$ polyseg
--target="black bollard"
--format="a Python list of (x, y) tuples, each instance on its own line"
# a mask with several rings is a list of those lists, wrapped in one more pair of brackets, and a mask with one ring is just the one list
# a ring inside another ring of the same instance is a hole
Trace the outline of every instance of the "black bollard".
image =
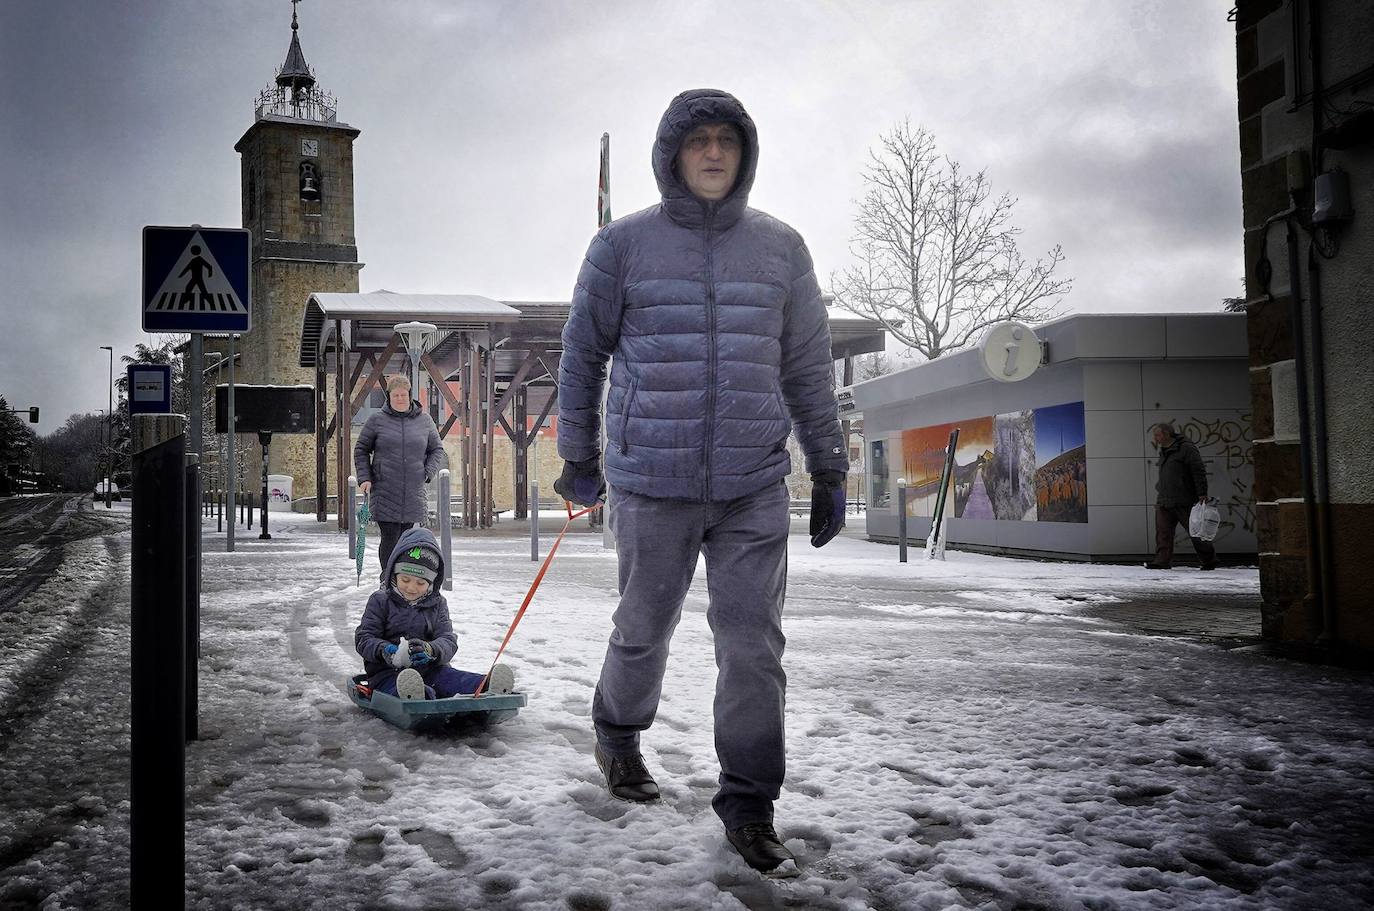
[(269, 453), (272, 436), (271, 432), (260, 431), (258, 435), (262, 453), (261, 477), (262, 491), (261, 532), (259, 536), (259, 540), (270, 540), (268, 516), (268, 507), (270, 499), (268, 469), (269, 471)]
[(188, 742), (198, 739), (198, 685), (200, 576), (201, 554), (200, 493), (201, 475), (198, 457), (192, 453), (187, 455), (186, 480), (186, 528), (185, 631), (185, 737)]
[[(439, 525), (441, 550), (446, 566), (452, 566), (452, 521), (451, 512), (450, 469), (444, 468), (438, 472), (438, 493), (437, 512)], [(444, 590), (453, 590), (452, 573), (446, 573), (443, 585)]]
[(139, 415), (134, 416), (131, 581), (131, 732), (130, 899), (133, 908), (182, 908), (185, 904), (185, 632), (186, 558), (185, 501), (187, 470), (184, 419), (179, 415)]
[(904, 563), (908, 562), (907, 551), (908, 544), (907, 539), (907, 486), (899, 482), (897, 491), (898, 497), (898, 530), (899, 562)]

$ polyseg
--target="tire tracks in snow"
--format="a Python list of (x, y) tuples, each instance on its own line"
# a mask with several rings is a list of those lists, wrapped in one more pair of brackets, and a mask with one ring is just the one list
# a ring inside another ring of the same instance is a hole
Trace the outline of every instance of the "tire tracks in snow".
[[(18, 723), (30, 715), (47, 711), (48, 703), (43, 694), (51, 689), (54, 681), (66, 678), (85, 647), (85, 638), (103, 615), (109, 613), (113, 605), (128, 601), (127, 576), (117, 571), (121, 561), (128, 558), (128, 549), (115, 536), (105, 536), (97, 548), (72, 547), (81, 557), (96, 557), (103, 550), (103, 578), (83, 595), (75, 611), (63, 617), (59, 627), (40, 641), (37, 648), (25, 654), (22, 645), (11, 664), (12, 672), (7, 679), (0, 679), (0, 731), (13, 731)], [(0, 757), (4, 756), (12, 741), (10, 737), (0, 737)], [(52, 576), (42, 576), (39, 583), (52, 582)], [(40, 604), (38, 608), (41, 612), (46, 605)], [(36, 598), (46, 594), (40, 590)]]
[[(117, 907), (127, 904), (127, 879), (117, 873), (127, 869), (127, 773), (111, 775), (110, 764), (127, 766), (129, 711), (128, 649), (129, 609), (127, 534), (71, 542), (68, 553), (102, 564), (101, 577), (88, 588), (73, 611), (61, 618), (61, 630), (25, 660), (11, 679), (12, 689), (0, 702), (0, 778), (4, 782), (3, 821), (0, 831), (0, 884), (0, 907), (35, 907), (56, 897), (61, 907)], [(115, 874), (94, 878), (73, 876), (74, 869), (101, 867)], [(66, 864), (53, 867), (42, 856), (59, 844)], [(11, 875), (20, 867), (24, 876)]]
[(352, 638), (345, 636), (348, 604), (346, 589), (324, 595), (317, 601), (307, 597), (295, 599), (287, 632), (291, 655), (307, 671), (347, 695), (348, 688), (343, 675), (335, 665), (329, 663), (311, 640), (311, 630), (318, 630), (318, 618), (312, 618), (312, 610), (317, 604), (329, 606), (324, 620), (331, 631), (333, 639), (346, 654), (353, 651)]

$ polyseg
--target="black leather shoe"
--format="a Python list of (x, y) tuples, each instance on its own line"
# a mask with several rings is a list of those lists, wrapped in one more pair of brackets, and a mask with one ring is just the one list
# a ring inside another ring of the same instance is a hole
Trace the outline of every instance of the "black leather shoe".
[(641, 754), (637, 753), (631, 756), (612, 756), (604, 753), (599, 745), (595, 749), (596, 762), (606, 779), (609, 793), (615, 798), (626, 801), (644, 803), (660, 800), (659, 788), (647, 769)]
[(1143, 564), (1144, 568), (1156, 570), (1167, 570), (1171, 568), (1170, 565), (1163, 565), (1152, 562), (1147, 562)]
[(1212, 571), (1218, 568), (1219, 563), (1215, 561), (1208, 563), (1204, 563), (1199, 566), (1201, 571)]
[(794, 856), (780, 841), (771, 823), (753, 823), (734, 829), (727, 830), (727, 839), (751, 868), (772, 876), (794, 876), (799, 873)]

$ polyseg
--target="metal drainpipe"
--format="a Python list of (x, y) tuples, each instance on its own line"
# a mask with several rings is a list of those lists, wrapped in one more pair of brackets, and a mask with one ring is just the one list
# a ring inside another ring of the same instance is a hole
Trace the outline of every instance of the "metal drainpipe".
[(1313, 467), (1316, 480), (1317, 543), (1319, 586), (1324, 595), (1322, 599), (1322, 629), (1317, 638), (1318, 644), (1329, 645), (1336, 637), (1335, 599), (1332, 595), (1331, 576), (1331, 539), (1325, 384), (1324, 379), (1325, 367), (1319, 273), (1315, 251), (1309, 243), (1308, 259), (1309, 281), (1309, 301), (1312, 324), (1312, 359), (1314, 411)]
[(1285, 219), (1290, 286), (1290, 315), (1293, 340), (1299, 419), (1300, 462), (1304, 504), (1307, 553), (1306, 560), (1308, 588), (1304, 601), (1310, 604), (1314, 601), (1321, 609), (1324, 622), (1326, 614), (1324, 591), (1318, 568), (1320, 564), (1318, 556), (1317, 521), (1313, 479), (1308, 390), (1306, 346), (1298, 265), (1297, 238), (1293, 220), (1295, 213), (1290, 212)]
[[(1309, 287), (1309, 306), (1312, 323), (1312, 336), (1311, 340), (1314, 408), (1313, 470), (1317, 477), (1317, 538), (1319, 587), (1322, 594), (1322, 628), (1317, 640), (1319, 644), (1330, 644), (1336, 637), (1335, 601), (1332, 596), (1331, 573), (1331, 543), (1329, 466), (1327, 439), (1324, 341), (1319, 269), (1313, 239), (1309, 238), (1308, 261)], [(1308, 4), (1312, 84), (1311, 95), (1312, 131), (1310, 158), (1315, 174), (1322, 171), (1322, 148), (1318, 137), (1322, 126), (1323, 92), (1320, 47), (1320, 2)]]

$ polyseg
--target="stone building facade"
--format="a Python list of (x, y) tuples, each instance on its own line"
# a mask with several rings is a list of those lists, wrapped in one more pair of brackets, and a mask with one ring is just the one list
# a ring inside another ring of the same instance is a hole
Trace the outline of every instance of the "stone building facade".
[(1241, 155), (1251, 396), (1253, 405), (1256, 513), (1265, 638), (1374, 655), (1374, 562), (1369, 541), (1374, 540), (1374, 459), (1370, 455), (1370, 415), (1374, 413), (1374, 363), (1366, 352), (1374, 331), (1374, 53), (1374, 5), (1364, 0), (1240, 0), (1235, 9), (1239, 137)]

